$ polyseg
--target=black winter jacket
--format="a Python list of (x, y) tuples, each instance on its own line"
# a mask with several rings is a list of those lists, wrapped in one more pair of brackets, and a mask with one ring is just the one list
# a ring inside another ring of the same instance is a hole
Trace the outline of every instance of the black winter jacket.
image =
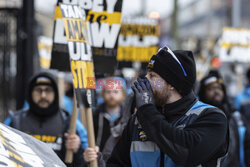
[[(50, 116), (50, 118), (44, 118), (38, 117), (34, 114), (28, 110), (24, 110), (16, 112), (12, 115), (11, 114), (12, 120), (10, 126), (26, 133), (33, 136), (38, 139), (49, 144), (53, 149), (60, 159), (63, 161), (65, 160), (65, 155), (66, 151), (65, 142), (66, 138), (64, 137), (64, 133), (66, 133), (69, 127), (70, 118), (67, 112), (60, 110), (54, 115)], [(83, 153), (84, 151), (81, 145), (78, 151), (78, 152), (74, 154), (72, 164), (67, 164), (66, 163), (67, 167), (81, 167), (85, 165), (85, 164), (83, 157)]]
[[(183, 166), (196, 166), (200, 164), (203, 166), (212, 167), (217, 165), (217, 160), (226, 154), (228, 146), (228, 125), (226, 116), (222, 111), (216, 108), (208, 108), (203, 111), (194, 122), (182, 129), (172, 125), (183, 116), (197, 101), (193, 93), (192, 93), (187, 96), (174, 103), (166, 105), (162, 110), (157, 109), (154, 105), (151, 104), (140, 107), (137, 113), (131, 118), (120, 139), (113, 151), (112, 155), (107, 164), (108, 167), (123, 166), (131, 166), (130, 152), (131, 144), (131, 138), (135, 119), (137, 118), (147, 136), (160, 148), (161, 152), (167, 154), (176, 164)], [(164, 162), (161, 162), (161, 166), (164, 166)]]

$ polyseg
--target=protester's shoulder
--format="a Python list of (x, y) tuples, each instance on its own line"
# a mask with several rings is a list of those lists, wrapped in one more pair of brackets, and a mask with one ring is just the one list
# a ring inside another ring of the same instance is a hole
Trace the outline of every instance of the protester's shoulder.
[(237, 95), (236, 94), (235, 100), (241, 101), (246, 99), (249, 98), (250, 98), (250, 97), (247, 92), (250, 92), (250, 87), (247, 88), (242, 91), (242, 92)]
[(20, 109), (22, 110), (18, 110), (14, 112), (13, 111), (9, 112), (10, 116), (13, 118), (22, 117), (27, 115), (28, 111), (28, 109)]
[[(224, 113), (224, 112), (217, 108), (208, 108), (197, 118), (196, 122), (198, 125), (202, 124), (203, 126), (210, 127), (215, 127), (219, 130), (220, 129), (224, 129), (225, 131), (228, 127), (229, 122), (227, 117)], [(224, 130), (223, 132), (225, 132)]]
[(201, 115), (202, 116), (209, 115), (222, 116), (226, 118), (227, 117), (225, 113), (220, 109), (216, 107), (212, 106), (210, 107), (209, 107), (205, 109), (204, 110)]
[(14, 111), (9, 111), (10, 121), (8, 124), (9, 126), (17, 128), (19, 127), (19, 122), (25, 118), (28, 114), (28, 109), (23, 110), (23, 109), (13, 112)]
[(70, 115), (67, 111), (61, 108), (60, 107), (59, 111), (61, 114), (64, 121), (69, 121)]
[(95, 117), (98, 117), (100, 113), (104, 112), (104, 104), (100, 104), (99, 107), (98, 105), (96, 109), (93, 113), (94, 118)]
[(192, 113), (195, 113), (200, 117), (207, 115), (221, 115), (226, 117), (225, 113), (221, 110), (218, 108), (212, 105), (205, 103), (201, 101), (197, 101), (192, 107), (190, 110)]
[(213, 106), (209, 106), (205, 108), (204, 108), (200, 115), (198, 116), (197, 121), (202, 121), (206, 120), (211, 123), (221, 122), (222, 123), (226, 125), (228, 122), (226, 114), (221, 110), (218, 108)]

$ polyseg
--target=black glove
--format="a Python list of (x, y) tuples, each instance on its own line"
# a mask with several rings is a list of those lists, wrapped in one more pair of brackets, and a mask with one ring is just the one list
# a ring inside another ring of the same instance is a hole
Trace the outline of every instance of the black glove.
[(133, 86), (131, 87), (135, 95), (136, 104), (136, 108), (138, 109), (142, 106), (148, 104), (154, 104), (153, 92), (152, 91), (149, 80), (146, 78), (138, 78), (137, 82), (134, 82)]

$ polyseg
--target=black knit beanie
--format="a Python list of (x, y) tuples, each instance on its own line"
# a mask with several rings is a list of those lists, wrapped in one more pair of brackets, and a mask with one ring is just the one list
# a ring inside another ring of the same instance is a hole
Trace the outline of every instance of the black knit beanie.
[(176, 50), (172, 52), (168, 47), (164, 47), (160, 49), (159, 50), (157, 54), (152, 56), (150, 61), (148, 65), (148, 68), (160, 75), (165, 81), (171, 85), (183, 96), (184, 96), (190, 93), (196, 80), (196, 67), (192, 52), (191, 51), (177, 50)]

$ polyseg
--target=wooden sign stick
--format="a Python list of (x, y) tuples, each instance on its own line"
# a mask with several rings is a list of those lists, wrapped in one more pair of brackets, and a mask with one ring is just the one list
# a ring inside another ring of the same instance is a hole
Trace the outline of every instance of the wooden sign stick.
[(80, 111), (81, 113), (80, 114), (81, 118), (80, 116), (81, 120), (81, 121), (85, 128), (87, 129), (87, 125), (85, 112), (85, 108), (81, 108)]
[[(93, 120), (91, 104), (92, 104), (91, 95), (91, 90), (88, 89), (87, 92), (87, 100), (90, 106), (90, 107), (87, 108), (85, 113), (86, 117), (87, 128), (88, 138), (88, 143), (90, 148), (95, 148), (96, 144), (95, 146), (95, 137), (94, 133)], [(98, 163), (97, 160), (95, 160), (90, 162), (90, 167), (98, 167)]]

